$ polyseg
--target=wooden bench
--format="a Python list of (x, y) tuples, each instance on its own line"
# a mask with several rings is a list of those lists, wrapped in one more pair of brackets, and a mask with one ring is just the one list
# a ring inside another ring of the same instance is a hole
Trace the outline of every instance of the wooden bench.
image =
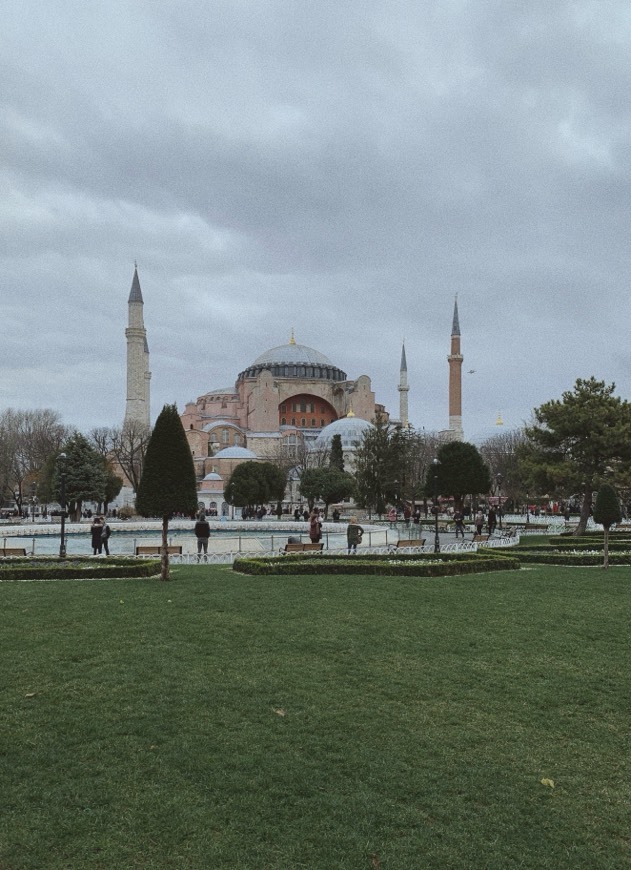
[(20, 547), (12, 548), (9, 547), (5, 548), (0, 548), (0, 556), (5, 557), (14, 557), (19, 556), (26, 557), (27, 553), (25, 548), (18, 548)]
[(285, 553), (310, 552), (319, 552), (323, 550), (324, 544), (322, 543), (287, 543), (282, 551), (280, 552)]
[(420, 548), (425, 545), (426, 539), (424, 538), (418, 538), (416, 539), (399, 539), (395, 546), (395, 549), (412, 548)]
[(472, 539), (474, 543), (483, 543), (488, 541), (490, 537), (491, 536), (487, 534), (485, 535), (481, 535), (475, 534)]
[[(135, 553), (137, 556), (142, 555), (161, 555), (162, 547), (158, 545), (141, 545), (136, 547)], [(167, 554), (182, 554), (182, 545), (169, 545), (167, 548)]]

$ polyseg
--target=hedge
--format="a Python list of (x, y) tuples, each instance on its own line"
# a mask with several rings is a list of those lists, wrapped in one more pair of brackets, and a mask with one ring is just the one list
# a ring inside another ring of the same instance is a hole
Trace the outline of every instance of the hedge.
[(106, 562), (83, 559), (70, 559), (54, 561), (46, 557), (12, 558), (6, 561), (0, 561), (0, 582), (24, 580), (104, 579), (109, 578), (141, 578), (153, 576), (160, 573), (160, 561), (151, 559), (139, 561), (121, 558), (108, 558)]
[[(348, 557), (321, 558), (317, 557), (281, 558), (248, 558), (235, 560), (232, 567), (236, 572), (254, 575), (329, 575), (354, 574), (388, 576), (401, 576), (434, 577), (504, 570), (518, 570), (520, 566), (519, 561), (514, 558), (498, 557), (494, 555), (490, 557), (471, 556), (460, 561), (451, 558), (433, 562), (428, 559), (403, 558), (399, 556)], [(433, 560), (440, 558), (437, 553)], [(444, 554), (451, 556), (456, 554)]]
[[(574, 553), (552, 552), (521, 551), (516, 554), (519, 561), (523, 563), (573, 566), (577, 567), (584, 566), (603, 566), (603, 553)], [(624, 553), (609, 553), (609, 565), (631, 565), (631, 552)]]

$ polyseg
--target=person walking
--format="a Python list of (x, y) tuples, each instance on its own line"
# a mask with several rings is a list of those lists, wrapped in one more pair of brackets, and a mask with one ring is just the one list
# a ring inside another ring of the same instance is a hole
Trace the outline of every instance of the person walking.
[(357, 549), (357, 545), (361, 543), (364, 531), (362, 527), (359, 525), (357, 517), (352, 516), (347, 527), (347, 536), (348, 554), (356, 553)]
[(93, 551), (93, 555), (101, 554), (103, 545), (102, 537), (103, 525), (100, 516), (95, 516), (90, 528), (91, 534), (91, 544)]
[(319, 510), (315, 507), (310, 515), (309, 524), (309, 536), (312, 543), (319, 543), (322, 537), (322, 520), (319, 514)]
[(455, 524), (455, 532), (456, 540), (460, 534), (464, 541), (465, 533), (464, 522), (464, 518), (463, 514), (460, 510), (456, 510), (453, 517)]
[(484, 515), (483, 510), (479, 508), (475, 516), (474, 522), (476, 530), (476, 535), (482, 535), (483, 531), (484, 521)]
[(103, 516), (101, 519), (101, 542), (106, 556), (110, 556), (109, 547), (109, 539), (111, 535), (111, 529), (109, 525)]
[(204, 511), (201, 511), (198, 516), (194, 529), (197, 540), (197, 547), (198, 561), (200, 561), (202, 552), (203, 551), (204, 556), (207, 557), (208, 547), (208, 542), (210, 535), (210, 527)]
[(489, 509), (487, 516), (487, 524), (489, 535), (493, 535), (497, 524), (497, 516), (494, 508), (491, 506)]

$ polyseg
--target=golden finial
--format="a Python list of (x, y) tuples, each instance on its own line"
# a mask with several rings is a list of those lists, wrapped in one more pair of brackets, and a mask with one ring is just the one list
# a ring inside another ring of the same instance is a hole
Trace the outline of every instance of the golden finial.
[(497, 426), (501, 426), (504, 425), (501, 413), (498, 413), (497, 419), (496, 420), (496, 424)]
[(289, 343), (291, 345), (295, 345), (296, 343), (294, 335), (294, 329), (292, 326), (291, 333)]
[(353, 412), (352, 408), (348, 411), (347, 417), (351, 418), (355, 416), (354, 412)]

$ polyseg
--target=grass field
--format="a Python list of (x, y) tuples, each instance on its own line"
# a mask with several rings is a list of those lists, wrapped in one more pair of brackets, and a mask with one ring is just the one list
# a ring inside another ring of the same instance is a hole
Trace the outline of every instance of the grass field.
[(171, 584), (147, 580), (1, 583), (0, 868), (388, 868), (619, 868), (631, 866), (631, 772), (629, 768), (631, 693), (631, 572), (627, 569), (568, 569), (539, 566), (524, 571), (441, 579), (338, 577), (241, 577), (226, 567), (175, 567)]

